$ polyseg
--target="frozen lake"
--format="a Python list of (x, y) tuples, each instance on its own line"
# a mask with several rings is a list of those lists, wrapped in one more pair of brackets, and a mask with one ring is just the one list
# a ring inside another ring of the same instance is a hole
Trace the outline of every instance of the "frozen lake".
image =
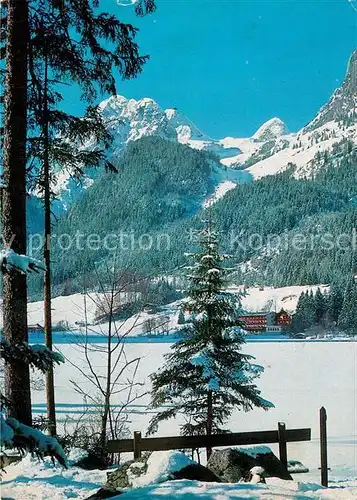
[[(353, 342), (347, 339), (342, 340), (334, 338), (318, 339), (294, 339), (284, 335), (271, 333), (272, 334), (266, 334), (246, 335), (246, 343), (260, 343), (283, 342), (291, 343), (300, 342), (339, 342)], [(141, 335), (128, 335), (119, 339), (127, 344), (153, 344), (170, 344), (178, 340), (178, 338), (172, 334), (167, 335), (153, 335), (149, 336)], [(83, 333), (72, 331), (53, 331), (53, 342), (58, 345), (69, 344), (75, 344), (83, 341)], [(100, 333), (97, 334), (91, 333), (87, 335), (87, 342), (90, 344), (106, 344), (107, 340), (106, 336)], [(44, 343), (44, 333), (40, 331), (32, 331), (29, 335), (29, 341), (31, 344)], [(112, 342), (116, 342), (114, 338)]]

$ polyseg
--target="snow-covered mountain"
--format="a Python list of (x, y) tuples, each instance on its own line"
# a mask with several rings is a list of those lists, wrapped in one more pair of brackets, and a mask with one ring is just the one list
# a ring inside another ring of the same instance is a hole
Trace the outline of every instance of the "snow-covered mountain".
[(192, 122), (176, 108), (165, 109), (165, 114), (171, 125), (175, 128), (177, 136), (178, 141), (182, 143), (186, 143), (191, 140), (204, 141), (212, 141), (212, 139), (206, 135)]
[[(248, 153), (249, 157), (243, 159), (248, 170), (256, 179), (269, 175), (273, 175), (286, 169), (292, 164), (296, 166), (295, 177), (309, 177), (319, 165), (319, 158), (325, 152), (329, 153), (334, 150), (338, 153), (341, 144), (347, 141), (357, 144), (357, 50), (355, 50), (350, 58), (344, 81), (340, 88), (336, 89), (329, 101), (319, 111), (314, 119), (297, 133), (287, 134), (287, 130), (282, 126), (278, 126), (276, 119), (272, 120), (273, 128), (281, 134), (274, 139), (271, 134), (271, 141), (266, 141), (261, 149), (251, 152), (251, 139), (247, 144), (246, 152), (242, 145), (243, 154)], [(262, 126), (255, 135), (261, 136), (263, 128), (263, 138), (269, 137)], [(242, 157), (238, 157), (234, 160), (239, 164)], [(232, 165), (231, 159), (225, 163)]]
[(289, 133), (285, 124), (278, 118), (273, 118), (262, 125), (251, 138), (236, 138), (228, 137), (219, 141), (219, 144), (227, 148), (237, 147), (241, 150), (238, 155), (221, 158), (221, 163), (232, 168), (244, 168), (256, 179), (269, 175), (273, 175), (283, 171), (292, 165), (296, 166), (295, 177), (309, 177), (319, 165), (319, 158), (323, 153), (335, 150), (338, 156), (339, 145), (347, 141), (357, 144), (357, 50), (355, 50), (350, 58), (345, 78), (341, 87), (336, 89), (327, 104), (322, 107), (312, 121), (296, 133)]
[(139, 100), (131, 99), (127, 99), (121, 95), (116, 95), (109, 98), (101, 103), (99, 106), (111, 132), (114, 137), (114, 148), (113, 153), (116, 154), (120, 152), (128, 142), (137, 140), (145, 136), (159, 136), (168, 139), (177, 140), (177, 135), (176, 131), (166, 114), (155, 101), (149, 98), (144, 98)]
[[(245, 138), (228, 137), (221, 139), (213, 139), (206, 135), (177, 108), (163, 109), (153, 99), (145, 98), (137, 100), (129, 99), (119, 95), (110, 97), (100, 104), (100, 108), (114, 137), (112, 153), (114, 157), (120, 155), (128, 143), (146, 136), (157, 136), (187, 145), (194, 149), (214, 153), (223, 166), (231, 170), (246, 170), (247, 175), (251, 174), (254, 179), (279, 173), (292, 165), (296, 166), (295, 176), (309, 176), (317, 165), (317, 159), (322, 153), (331, 151), (339, 143), (349, 140), (357, 144), (357, 50), (351, 55), (345, 79), (341, 87), (335, 91), (331, 98), (310, 123), (296, 133), (289, 133), (286, 125), (280, 118), (274, 117), (263, 124), (251, 137)], [(88, 179), (80, 186), (76, 186), (67, 173), (59, 174), (55, 190), (66, 206), (70, 205), (71, 201), (77, 198), (81, 190), (91, 185), (97, 173), (88, 171)], [(219, 198), (235, 186), (231, 182), (220, 189), (219, 182), (217, 186)], [(232, 180), (229, 174), (225, 180)]]
[(135, 140), (145, 135), (157, 135), (186, 144), (195, 149), (213, 152), (217, 155), (223, 165), (235, 169), (246, 169), (256, 178), (275, 174), (285, 169), (292, 164), (296, 165), (296, 176), (307, 175), (311, 172), (316, 154), (331, 150), (336, 143), (348, 139), (357, 143), (357, 49), (350, 58), (346, 75), (342, 86), (335, 91), (326, 105), (322, 107), (313, 120), (297, 133), (289, 133), (287, 126), (280, 118), (274, 117), (263, 124), (251, 137), (245, 138), (228, 137), (221, 139), (213, 139), (206, 135), (180, 111), (175, 108), (162, 110), (153, 99), (129, 100), (121, 96), (112, 97), (101, 104), (104, 113), (108, 120), (114, 122), (112, 126), (115, 134), (117, 149), (123, 148), (128, 141)]
[(212, 139), (199, 130), (200, 129), (181, 112), (175, 108), (163, 109), (153, 100), (149, 98), (145, 98), (137, 100), (133, 99), (127, 99), (122, 96), (118, 95), (111, 97), (100, 104), (103, 115), (108, 122), (108, 126), (114, 136), (114, 153), (119, 153), (125, 146), (128, 142), (137, 140), (145, 136), (156, 135), (171, 140), (175, 140), (181, 143), (186, 144), (196, 149), (211, 151), (217, 154), (219, 158), (236, 155), (241, 151), (237, 148), (222, 144), (217, 140)]

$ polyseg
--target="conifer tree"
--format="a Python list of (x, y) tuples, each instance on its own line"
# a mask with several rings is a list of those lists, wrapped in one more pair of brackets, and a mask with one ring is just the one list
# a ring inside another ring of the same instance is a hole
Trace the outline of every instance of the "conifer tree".
[[(57, 110), (49, 108), (51, 92), (46, 58), (44, 65), (44, 71), (42, 101), (43, 110), (38, 110), (40, 133), (39, 137), (31, 137), (31, 145), (30, 152), (33, 156), (35, 171), (33, 184), (37, 184), (38, 192), (42, 197), (44, 210), (44, 261), (45, 265), (44, 282), (44, 329), (46, 346), (52, 350), (51, 277), (51, 264), (50, 244), (52, 228), (52, 208), (53, 195), (51, 187), (54, 179), (53, 167), (60, 168), (62, 172), (66, 171), (75, 178), (79, 178), (83, 173), (84, 168), (97, 167), (103, 164), (106, 168), (115, 169), (105, 157), (105, 151), (111, 141), (101, 116), (95, 108), (89, 108), (83, 118), (79, 118), (63, 113), (60, 119), (53, 126), (51, 118)], [(56, 436), (56, 426), (54, 380), (52, 368), (50, 366), (46, 373), (46, 388), (47, 414), (49, 425), (49, 431), (52, 436)], [(92, 148), (88, 151), (83, 145), (90, 140), (100, 143), (101, 147)]]
[(328, 320), (336, 326), (338, 323), (339, 318), (343, 304), (344, 296), (342, 292), (340, 286), (332, 285), (329, 292), (328, 296), (327, 307)]
[(177, 321), (179, 325), (181, 325), (185, 324), (186, 320), (185, 322), (185, 315), (182, 309), (180, 309), (178, 317), (178, 321)]
[[(113, 166), (104, 155), (109, 143), (109, 136), (101, 116), (97, 109), (90, 106), (84, 119), (59, 111), (58, 106), (63, 97), (59, 91), (59, 84), (69, 81), (79, 86), (83, 92), (82, 99), (89, 103), (93, 102), (99, 93), (115, 93), (114, 68), (124, 78), (133, 78), (140, 72), (147, 58), (140, 55), (135, 41), (136, 29), (131, 25), (122, 23), (115, 17), (99, 10), (99, 2), (92, 0), (30, 0), (29, 29), (29, 66), (30, 96), (29, 100), (30, 124), (35, 133), (30, 139), (29, 155), (35, 160), (32, 164), (33, 177), (43, 193), (45, 221), (44, 248), (44, 258), (46, 265), (44, 285), (44, 327), (47, 348), (52, 349), (50, 236), (51, 238), (51, 207), (52, 195), (50, 186), (53, 179), (53, 167), (63, 167), (76, 179), (83, 174), (85, 167), (104, 165), (112, 170)], [(53, 374), (50, 368), (46, 375), (47, 408), (51, 434), (56, 435), (54, 391)], [(140, 0), (136, 5), (136, 14), (141, 15), (152, 12), (155, 8), (154, 0)]]
[(343, 304), (341, 312), (339, 318), (338, 325), (343, 331), (349, 335), (357, 335), (357, 284), (354, 278), (351, 278), (348, 283), (345, 291)]
[(304, 332), (311, 324), (308, 318), (308, 312), (310, 309), (310, 300), (308, 292), (302, 292), (300, 296), (297, 304), (296, 311), (293, 317), (292, 328), (295, 333)]
[[(165, 356), (165, 364), (159, 371), (151, 376), (152, 382), (151, 407), (160, 410), (151, 420), (148, 431), (149, 434), (156, 432), (159, 422), (182, 415), (186, 418), (186, 423), (180, 428), (184, 435), (209, 435), (223, 431), (223, 427), (234, 409), (247, 411), (257, 407), (265, 409), (272, 408), (272, 404), (261, 397), (260, 392), (253, 381), (262, 374), (263, 368), (252, 363), (253, 357), (241, 352), (244, 339), (238, 318), (240, 307), (239, 297), (225, 291), (228, 268), (223, 266), (228, 256), (219, 253), (217, 236), (212, 229), (212, 223), (208, 219), (203, 230), (198, 233), (199, 252), (188, 255), (194, 263), (188, 269), (189, 286), (186, 299), (183, 304), (183, 310), (193, 315), (194, 320), (184, 328), (185, 337), (172, 346), (172, 352)], [(207, 456), (211, 454), (211, 449), (207, 448)], [(169, 405), (168, 409), (161, 409), (164, 405)]]
[[(302, 292), (299, 298), (297, 306), (296, 311), (293, 317), (292, 329), (296, 333), (304, 332), (313, 326), (317, 324), (317, 313), (315, 297), (311, 289), (311, 291)], [(322, 309), (323, 308), (322, 304), (319, 303)], [(321, 295), (323, 300), (322, 293)]]
[(293, 316), (292, 321), (292, 330), (296, 333), (303, 331), (304, 325), (305, 303), (306, 296), (304, 292), (302, 292), (299, 297), (295, 313)]
[[(11, 409), (11, 402), (1, 394), (0, 433), (0, 449), (6, 453), (6, 450), (16, 448), (22, 453), (27, 451), (41, 458), (45, 456), (50, 456), (57, 459), (59, 463), (65, 467), (67, 466), (67, 461), (63, 450), (57, 440), (44, 434), (39, 430), (24, 424), (13, 417), (4, 417), (4, 409), (8, 414)], [(0, 340), (0, 356), (7, 363), (21, 362), (31, 368), (39, 370), (46, 375), (49, 369), (53, 370), (53, 365), (62, 363), (64, 359), (59, 353), (50, 351), (45, 347), (41, 345), (35, 345), (29, 346), (26, 342), (15, 344), (11, 344), (6, 340)]]
[(309, 313), (311, 313), (311, 318), (310, 320), (313, 325), (315, 321), (316, 323), (316, 309), (315, 296), (313, 291), (311, 288), (310, 292), (307, 292), (308, 299), (307, 304)]
[(325, 298), (320, 289), (321, 288), (318, 288), (315, 295), (314, 299), (315, 313), (315, 320), (317, 325), (323, 324), (322, 323), (326, 316), (327, 306)]

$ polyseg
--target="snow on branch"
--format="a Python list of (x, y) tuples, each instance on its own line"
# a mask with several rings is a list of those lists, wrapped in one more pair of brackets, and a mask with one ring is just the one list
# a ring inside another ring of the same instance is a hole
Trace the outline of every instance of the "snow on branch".
[(212, 369), (210, 360), (208, 356), (202, 351), (200, 351), (192, 356), (191, 359), (191, 363), (192, 365), (202, 367), (203, 371), (202, 374), (204, 378), (209, 378), (214, 377), (214, 372)]
[(9, 343), (7, 340), (3, 339), (0, 342), (0, 357), (8, 362), (19, 361), (29, 364), (32, 368), (36, 368), (45, 373), (55, 364), (59, 364), (64, 362), (64, 358), (60, 353), (51, 351), (46, 347), (42, 345), (35, 345), (29, 346), (26, 342), (14, 345)]
[(46, 455), (56, 459), (63, 467), (67, 468), (67, 459), (62, 447), (55, 438), (45, 435), (40, 431), (31, 427), (24, 425), (14, 418), (10, 417), (6, 419), (2, 413), (0, 415), (0, 442), (1, 448), (16, 448), (23, 452), (28, 451), (39, 458), (43, 459)]
[(37, 260), (26, 255), (17, 254), (14, 250), (7, 248), (0, 250), (0, 267), (2, 271), (7, 270), (11, 270), (13, 269), (23, 274), (30, 272), (34, 272), (45, 271), (46, 269), (44, 265), (41, 261)]
[[(212, 367), (212, 362), (209, 357), (205, 351), (200, 351), (191, 357), (191, 361), (192, 365), (197, 366), (202, 368), (202, 376), (207, 382), (207, 389), (218, 393), (221, 389), (221, 382), (219, 378), (216, 374), (213, 365)], [(208, 349), (205, 350), (208, 352)]]

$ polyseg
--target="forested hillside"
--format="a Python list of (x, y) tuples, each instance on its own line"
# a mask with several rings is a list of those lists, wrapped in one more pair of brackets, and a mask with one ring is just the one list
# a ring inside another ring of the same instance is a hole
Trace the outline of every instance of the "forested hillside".
[[(315, 169), (312, 177), (296, 179), (293, 175), (294, 167), (279, 175), (266, 177), (249, 185), (238, 186), (214, 206), (214, 213), (221, 229), (226, 245), (234, 255), (237, 262), (250, 261), (248, 266), (242, 266), (237, 275), (237, 279), (251, 284), (255, 283), (282, 286), (296, 284), (328, 283), (341, 281), (351, 272), (352, 260), (352, 246), (355, 242), (354, 229), (357, 225), (357, 151), (347, 142), (337, 147), (333, 151), (315, 159)], [(256, 248), (262, 242), (261, 248)]]
[[(143, 273), (164, 269), (167, 262), (161, 261), (161, 246), (164, 251), (167, 247), (165, 234), (198, 211), (204, 199), (213, 191), (212, 170), (208, 154), (193, 150), (187, 146), (155, 137), (146, 137), (130, 144), (124, 154), (116, 160), (117, 174), (104, 172), (92, 187), (88, 188), (63, 218), (58, 219), (53, 240), (54, 284), (59, 285), (69, 278), (81, 277), (85, 273), (90, 274), (95, 267), (106, 266), (105, 260), (117, 257), (121, 267), (129, 267)], [(98, 235), (100, 242), (97, 246), (85, 244), (85, 238), (90, 235)], [(168, 248), (168, 255), (174, 259), (178, 254), (176, 248)], [(151, 250), (145, 251), (151, 236), (155, 241)], [(32, 282), (32, 290), (38, 287), (36, 276)], [(80, 248), (74, 240), (76, 234), (84, 235), (78, 239)], [(62, 238), (62, 245), (57, 244), (61, 235), (70, 235)], [(176, 267), (173, 259), (170, 269)], [(71, 241), (71, 249), (66, 249)], [(140, 253), (140, 247), (146, 248)], [(112, 248), (117, 245), (117, 252)], [(160, 235), (164, 235), (161, 242)], [(59, 246), (66, 248), (61, 250)]]
[[(107, 258), (112, 259), (115, 253), (121, 267), (130, 268), (143, 275), (175, 274), (184, 263), (184, 253), (192, 250), (190, 229), (197, 227), (202, 216), (202, 201), (213, 191), (212, 174), (212, 161), (207, 154), (173, 142), (153, 137), (147, 137), (130, 144), (123, 156), (117, 160), (118, 174), (103, 174), (58, 223), (55, 236), (68, 235), (72, 238), (72, 247), (68, 250), (60, 250), (54, 241), (54, 267), (55, 285), (60, 288), (70, 277), (76, 290), (83, 274), (92, 275), (94, 268), (102, 269)], [(273, 176), (268, 176), (252, 183), (240, 184), (212, 206), (212, 214), (221, 232), (223, 249), (233, 255), (236, 268), (235, 281), (239, 283), (280, 286), (299, 284), (342, 283), (351, 272), (352, 258), (353, 228), (357, 227), (357, 151), (349, 142), (345, 141), (332, 151), (315, 157), (314, 175), (307, 178), (295, 178), (293, 164), (286, 172)], [(108, 234), (124, 235), (123, 240), (117, 239), (118, 250), (103, 248), (103, 241)], [(100, 244), (84, 245), (84, 238), (93, 234), (100, 236)], [(81, 248), (75, 248), (75, 233), (82, 233)], [(32, 292), (40, 286), (34, 277), (31, 287)], [(62, 241), (66, 247), (68, 240), (64, 237)]]

